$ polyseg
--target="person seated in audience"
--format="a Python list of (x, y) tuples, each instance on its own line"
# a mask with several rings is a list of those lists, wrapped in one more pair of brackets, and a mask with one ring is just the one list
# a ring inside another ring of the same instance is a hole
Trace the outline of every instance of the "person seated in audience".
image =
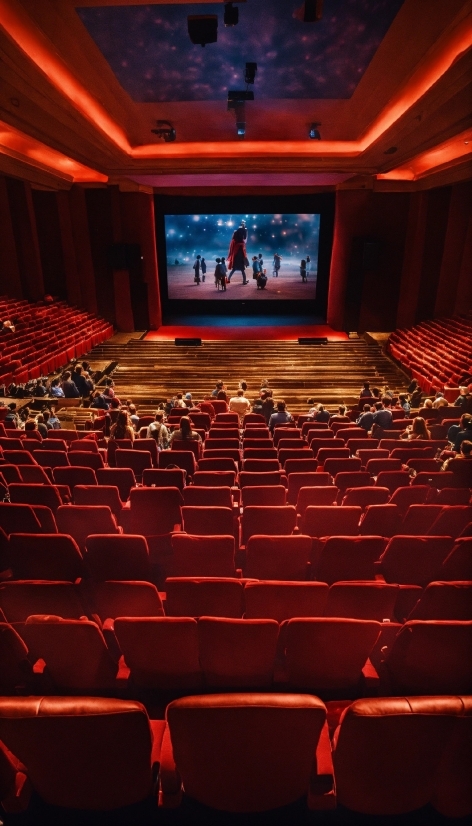
[(252, 412), (264, 416), (267, 424), (269, 423), (270, 417), (274, 411), (275, 404), (272, 395), (272, 391), (261, 389), (258, 398), (254, 400), (252, 407)]
[(408, 426), (405, 431), (401, 435), (400, 439), (415, 440), (431, 440), (431, 432), (427, 429), (425, 419), (418, 416), (413, 420), (413, 424)]
[(115, 440), (128, 439), (132, 441), (134, 440), (135, 434), (134, 430), (130, 422), (128, 412), (125, 410), (119, 410), (116, 423), (111, 426), (110, 433), (110, 440)]
[(246, 381), (245, 380), (241, 380), (239, 383), (238, 389), (242, 389), (245, 395), (246, 391), (247, 393), (248, 386)]
[(41, 379), (37, 379), (32, 391), (33, 397), (42, 397), (47, 395), (47, 389), (44, 383)]
[(427, 397), (424, 401), (423, 406), (425, 409), (429, 409), (432, 410), (433, 408), (433, 404), (432, 399), (428, 398)]
[(369, 404), (364, 404), (362, 413), (356, 421), (356, 424), (366, 430), (367, 434), (371, 429), (373, 424), (374, 418), (374, 413)]
[(453, 448), (455, 452), (459, 452), (462, 442), (468, 440), (472, 440), (472, 415), (464, 422), (464, 429), (459, 431), (456, 435)]
[(418, 408), (421, 406), (422, 398), (422, 390), (418, 385), (410, 395), (410, 404), (411, 408)]
[(109, 401), (109, 405), (108, 410), (110, 416), (111, 424), (116, 423), (121, 406), (118, 399), (114, 398)]
[[(48, 438), (48, 429), (44, 419), (44, 415), (41, 413), (36, 416), (37, 429), (42, 437), (43, 438)], [(26, 426), (28, 422), (25, 425), (25, 430), (27, 429)]]
[(59, 418), (55, 415), (55, 411), (46, 410), (43, 411), (44, 422), (48, 430), (57, 429), (61, 429), (61, 424)]
[(469, 388), (466, 386), (460, 386), (459, 390), (460, 394), (454, 402), (454, 406), (459, 407), (465, 412), (472, 412), (472, 395), (469, 391)]
[(245, 414), (250, 412), (251, 408), (251, 404), (249, 400), (244, 396), (244, 390), (240, 389), (237, 392), (236, 396), (230, 398), (229, 404), (229, 408), (230, 412), (237, 412), (241, 420), (242, 420)]
[[(134, 429), (137, 430), (139, 425), (140, 418), (138, 414), (137, 415), (137, 410), (136, 406), (132, 403), (128, 403), (127, 406), (130, 421)], [(116, 401), (116, 399), (115, 399), (111, 401)]]
[(325, 407), (321, 404), (319, 404), (316, 410), (313, 415), (315, 421), (323, 423), (328, 423), (330, 420), (330, 416), (329, 411), (325, 409)]
[(179, 424), (179, 428), (171, 433), (169, 440), (169, 446), (175, 442), (184, 441), (188, 441), (188, 440), (201, 442), (202, 440), (200, 435), (196, 431), (192, 430), (191, 421), (188, 416), (181, 416)]
[(108, 411), (110, 404), (110, 400), (105, 397), (102, 393), (100, 389), (96, 389), (93, 395), (92, 401), (89, 407), (107, 411)]
[(383, 430), (387, 430), (391, 428), (393, 416), (390, 407), (391, 401), (389, 397), (384, 397), (382, 401), (376, 402), (373, 416), (372, 433), (373, 437), (375, 434), (375, 430), (379, 428)]
[(457, 436), (459, 432), (465, 430), (466, 424), (472, 418), (471, 414), (463, 413), (458, 423), (450, 426), (447, 433), (447, 440), (453, 445)]
[(49, 395), (58, 398), (64, 398), (64, 392), (61, 387), (59, 378), (56, 378), (51, 382), (49, 391)]
[(198, 403), (198, 407), (202, 413), (207, 413), (212, 421), (216, 415), (214, 407), (211, 403), (210, 396), (205, 395), (202, 402)]
[(183, 398), (186, 407), (190, 409), (194, 407), (192, 399), (192, 395), (190, 392), (186, 392)]
[(147, 429), (146, 436), (148, 438), (154, 438), (158, 444), (158, 448), (162, 450), (167, 449), (169, 442), (169, 432), (167, 428), (164, 424), (164, 413), (158, 410), (155, 414), (155, 421), (150, 424)]
[(229, 409), (228, 406), (228, 402), (229, 400), (227, 395), (224, 389), (221, 389), (218, 393), (216, 397), (217, 400), (225, 402), (227, 406), (227, 410)]
[(75, 384), (72, 380), (70, 371), (66, 371), (63, 377), (62, 388), (65, 398), (80, 398), (80, 393)]
[(293, 417), (286, 409), (286, 404), (284, 400), (277, 401), (277, 412), (273, 413), (270, 417), (269, 424), (269, 429), (272, 434), (276, 425), (293, 421)]
[(17, 410), (17, 406), (15, 402), (8, 403), (8, 411), (4, 419), (5, 423), (10, 425), (13, 424), (15, 428), (19, 428), (20, 421)]
[(407, 394), (403, 393), (400, 393), (398, 399), (396, 406), (395, 404), (396, 409), (400, 408), (404, 410), (406, 418), (410, 412), (410, 405), (408, 401)]
[(218, 380), (216, 383), (215, 387), (211, 394), (212, 399), (213, 398), (217, 398), (220, 391), (224, 390), (224, 383), (222, 380)]
[[(464, 439), (461, 443), (459, 453), (445, 461), (441, 468), (442, 471), (453, 471), (457, 468), (461, 472), (461, 466), (456, 463), (464, 461), (469, 462), (472, 468), (472, 441), (469, 439)], [(472, 432), (470, 434), (472, 437)]]
[(93, 383), (89, 380), (83, 375), (83, 370), (82, 366), (76, 364), (75, 368), (71, 375), (71, 378), (78, 390), (81, 397), (85, 398), (89, 398), (93, 389)]
[(447, 406), (448, 404), (447, 400), (444, 398), (444, 394), (440, 391), (437, 391), (433, 400), (432, 401), (432, 405), (433, 409), (437, 409), (444, 406)]
[(348, 416), (346, 416), (346, 406), (342, 405), (338, 407), (338, 413), (332, 414), (329, 421), (351, 422)]
[(39, 429), (36, 419), (32, 418), (29, 418), (25, 423), (24, 428), (25, 432), (28, 438), (28, 436), (32, 431), (36, 431), (41, 432)]
[(183, 398), (183, 394), (178, 392), (172, 401), (172, 408), (186, 408), (187, 406)]
[(373, 394), (370, 388), (370, 381), (365, 381), (359, 395), (359, 399), (361, 400), (365, 398), (370, 398), (374, 395)]
[(114, 383), (113, 379), (109, 378), (107, 378), (105, 384), (105, 388), (103, 391), (103, 395), (109, 399), (115, 398), (116, 395), (114, 389)]

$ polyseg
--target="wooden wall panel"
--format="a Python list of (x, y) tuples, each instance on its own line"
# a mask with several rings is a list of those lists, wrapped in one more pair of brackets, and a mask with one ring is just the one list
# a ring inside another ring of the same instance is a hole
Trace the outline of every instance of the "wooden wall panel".
[(0, 176), (0, 259), (1, 263), (0, 270), (0, 293), (9, 295), (9, 296), (20, 299), (24, 298), (19, 267), (10, 205), (8, 195), (7, 180), (4, 176)]
[(42, 299), (45, 293), (36, 224), (32, 198), (31, 185), (27, 182), (12, 178), (7, 178), (7, 187), (11, 218), (15, 240), (16, 250), (22, 288), (23, 296), (34, 301)]

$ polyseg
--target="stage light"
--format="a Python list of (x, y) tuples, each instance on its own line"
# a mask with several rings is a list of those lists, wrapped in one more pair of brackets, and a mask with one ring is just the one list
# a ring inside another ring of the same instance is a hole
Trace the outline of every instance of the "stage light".
[(245, 67), (245, 84), (254, 84), (255, 80), (255, 75), (257, 71), (257, 63), (253, 62), (246, 62)]
[(239, 16), (239, 9), (234, 7), (231, 1), (227, 3), (225, 3), (224, 10), (224, 25), (229, 28), (238, 24)]
[(172, 142), (176, 140), (176, 131), (170, 122), (161, 120), (156, 121), (157, 129), (152, 129), (151, 132), (163, 138), (165, 142)]
[(321, 140), (321, 136), (319, 131), (317, 127), (321, 125), (321, 123), (319, 122), (313, 122), (310, 126), (308, 135), (310, 139), (315, 140)]
[(218, 19), (217, 15), (190, 15), (187, 17), (188, 31), (192, 43), (203, 47), (207, 44), (217, 42), (217, 37)]
[(237, 121), (236, 124), (237, 130), (237, 134), (238, 138), (243, 139), (245, 136), (246, 127), (246, 123), (241, 121)]
[(308, 23), (316, 22), (321, 20), (323, 11), (323, 0), (305, 0), (301, 7), (293, 13), (293, 17), (303, 22)]

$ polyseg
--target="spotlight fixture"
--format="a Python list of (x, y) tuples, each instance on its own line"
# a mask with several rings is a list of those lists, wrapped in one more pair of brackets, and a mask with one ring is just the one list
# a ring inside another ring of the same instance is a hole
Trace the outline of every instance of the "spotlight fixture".
[(321, 140), (321, 135), (317, 127), (321, 125), (321, 123), (319, 122), (313, 122), (310, 126), (308, 135), (310, 139), (315, 140)]
[(207, 44), (217, 42), (218, 15), (190, 15), (187, 17), (188, 31), (192, 43), (203, 47)]
[(323, 0), (305, 0), (301, 7), (293, 13), (293, 17), (303, 22), (308, 23), (316, 22), (321, 20), (323, 11)]
[(255, 75), (257, 71), (257, 63), (253, 62), (246, 62), (245, 67), (245, 84), (254, 84), (255, 80)]
[(245, 137), (246, 125), (245, 121), (237, 121), (236, 124), (237, 131), (237, 135), (239, 139), (243, 139)]
[(176, 130), (169, 121), (159, 120), (155, 122), (158, 128), (150, 130), (152, 133), (157, 135), (163, 138), (165, 142), (172, 142), (176, 140)]
[(238, 24), (239, 16), (239, 9), (234, 7), (232, 2), (227, 2), (224, 6), (224, 25), (229, 28)]

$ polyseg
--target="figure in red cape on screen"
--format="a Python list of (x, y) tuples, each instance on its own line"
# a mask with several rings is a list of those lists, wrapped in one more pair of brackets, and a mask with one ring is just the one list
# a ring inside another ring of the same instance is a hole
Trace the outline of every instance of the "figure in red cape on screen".
[(240, 226), (234, 232), (230, 244), (227, 262), (230, 269), (228, 280), (230, 281), (233, 274), (236, 270), (241, 272), (243, 277), (243, 285), (248, 283), (246, 277), (245, 268), (249, 266), (249, 261), (247, 257), (246, 245), (247, 233), (246, 223), (242, 219)]
[(278, 277), (279, 272), (281, 263), (281, 256), (277, 253), (274, 254), (273, 267), (273, 277)]

